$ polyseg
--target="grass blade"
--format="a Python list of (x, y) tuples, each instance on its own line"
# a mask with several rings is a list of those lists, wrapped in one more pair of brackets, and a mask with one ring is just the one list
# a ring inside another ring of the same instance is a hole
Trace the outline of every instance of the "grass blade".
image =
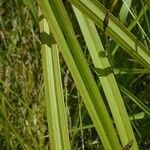
[(126, 3), (123, 3), (119, 14), (120, 20), (120, 21), (124, 23), (127, 17), (129, 10), (128, 12), (127, 6), (130, 7), (132, 2), (132, 0), (126, 0), (127, 7), (125, 4)]
[[(56, 43), (52, 43), (51, 41), (47, 41), (52, 44), (50, 49), (44, 42), (41, 46), (42, 54), (42, 60), (44, 76), (45, 87), (46, 101), (47, 110), (48, 124), (49, 133), (50, 137), (50, 141), (51, 149), (56, 150), (70, 150), (70, 146), (68, 133), (67, 120), (64, 102), (63, 96), (63, 92), (61, 82), (61, 78), (59, 62), (59, 58), (58, 49)], [(44, 17), (40, 22), (40, 28), (42, 33), (41, 34), (47, 35), (51, 34), (49, 32), (49, 27)], [(43, 37), (44, 39), (43, 35), (41, 38)]]
[(30, 0), (23, 0), (23, 1), (27, 6), (31, 12), (32, 15), (36, 23), (38, 24), (38, 20), (37, 11), (34, 6), (32, 1)]
[(126, 145), (130, 140), (134, 139), (133, 149), (137, 150), (138, 149), (137, 147), (136, 140), (134, 136), (130, 122), (124, 105), (123, 100), (119, 91), (119, 89), (114, 76), (112, 72), (111, 67), (110, 65), (107, 57), (103, 55), (103, 56), (99, 54), (105, 53), (105, 51), (99, 38), (97, 31), (93, 22), (84, 16), (83, 15), (81, 12), (74, 7), (75, 13), (85, 40), (91, 56), (95, 67), (97, 72), (98, 69), (100, 75), (99, 78), (101, 82), (105, 95), (115, 122), (122, 145)]
[(119, 86), (122, 92), (128, 97), (138, 106), (146, 113), (149, 115), (150, 115), (150, 109), (145, 105), (140, 101), (142, 100), (140, 100), (129, 91), (125, 88), (123, 86)]

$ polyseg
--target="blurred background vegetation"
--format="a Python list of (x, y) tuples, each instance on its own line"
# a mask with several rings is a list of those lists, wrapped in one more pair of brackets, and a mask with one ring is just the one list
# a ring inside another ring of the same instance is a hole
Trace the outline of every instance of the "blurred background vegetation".
[[(36, 19), (30, 9), (26, 5), (26, 0), (0, 0), (0, 150), (6, 150), (33, 149), (38, 150), (49, 149), (49, 138), (47, 129), (46, 108), (44, 98), (44, 90), (41, 60), (39, 32), (39, 28)], [(74, 82), (62, 57), (60, 58), (62, 77), (62, 82), (67, 82), (67, 86), (64, 86), (64, 91), (66, 107), (68, 118), (68, 124), (70, 132), (70, 138), (72, 149), (76, 149), (80, 150), (84, 148), (89, 150), (102, 149), (102, 145), (94, 128), (90, 118), (79, 94), (75, 87)], [(111, 64), (114, 68), (127, 69), (127, 70), (124, 74), (120, 73), (115, 75), (118, 83), (128, 89), (133, 94), (139, 98), (143, 103), (150, 107), (150, 75), (143, 72), (135, 73), (134, 70), (138, 68), (143, 68), (119, 47), (115, 53), (110, 59)], [(133, 119), (132, 123), (137, 141), (141, 150), (150, 150), (150, 120), (148, 116), (145, 116), (140, 120)], [(63, 1), (79, 41), (89, 64), (91, 67), (93, 65), (83, 38), (70, 4), (68, 1)], [(144, 13), (139, 22), (146, 34), (146, 36), (150, 38), (150, 12), (149, 10)], [(129, 116), (143, 111), (132, 102), (127, 96), (122, 94)], [(137, 16), (146, 3), (144, 0), (132, 0), (131, 9), (134, 13)], [(150, 43), (142, 34), (138, 25), (135, 25), (132, 32), (137, 38), (149, 48), (150, 48)], [(112, 13), (119, 19), (119, 13), (122, 5), (122, 1), (118, 1), (115, 5)], [(124, 22), (125, 26), (129, 26), (134, 20), (130, 13)], [(110, 8), (112, 4), (112, 1), (104, 0), (99, 0), (106, 8)], [(99, 36), (103, 39), (102, 31), (99, 28)], [(92, 69), (91, 69), (96, 81), (98, 77)], [(110, 45), (113, 50), (114, 42), (110, 40)], [(33, 1), (35, 8), (37, 8), (37, 4)], [(99, 86), (100, 92), (101, 90), (101, 86)]]

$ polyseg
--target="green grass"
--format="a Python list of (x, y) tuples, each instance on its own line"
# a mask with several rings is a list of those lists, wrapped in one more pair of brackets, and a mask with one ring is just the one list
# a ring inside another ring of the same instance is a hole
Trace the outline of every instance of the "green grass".
[[(63, 7), (60, 0), (48, 0), (36, 0), (26, 0), (22, 1), (18, 0), (1, 0), (0, 3), (0, 107), (0, 145), (2, 150), (26, 149), (45, 150), (50, 148), (54, 150), (63, 149), (99, 150), (104, 149), (120, 149), (127, 144), (130, 140), (134, 140), (132, 148), (137, 150), (136, 143), (137, 142), (139, 149), (149, 149), (150, 145), (150, 134), (149, 125), (150, 105), (149, 101), (150, 95), (150, 77), (149, 73), (150, 65), (150, 39), (150, 21), (149, 17), (150, 13), (149, 1), (140, 0), (139, 2), (126, 0), (126, 4), (121, 1), (115, 1), (117, 4), (104, 0), (99, 0), (100, 4), (95, 0), (77, 0), (63, 1), (65, 7)], [(43, 32), (40, 38), (41, 24), (39, 27), (38, 22), (42, 20), (44, 16), (38, 17), (37, 2), (41, 8), (49, 26), (42, 28)], [(103, 30), (103, 22), (106, 12), (105, 7), (111, 9), (114, 16), (110, 15), (109, 22), (105, 37)], [(77, 7), (81, 12), (77, 15), (72, 8), (72, 6)], [(107, 48), (108, 52), (104, 54), (103, 48)], [(51, 35), (46, 34), (50, 27)], [(45, 44), (48, 44), (44, 50)], [(41, 51), (41, 43), (43, 48)], [(67, 121), (65, 116), (67, 113)], [(106, 57), (108, 53), (109, 57)]]

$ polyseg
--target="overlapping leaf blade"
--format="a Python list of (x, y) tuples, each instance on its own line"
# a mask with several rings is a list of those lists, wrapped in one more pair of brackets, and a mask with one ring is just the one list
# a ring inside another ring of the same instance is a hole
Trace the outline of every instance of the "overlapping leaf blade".
[(120, 149), (120, 145), (112, 124), (112, 123), (105, 106), (101, 97), (98, 89), (90, 71), (86, 62), (84, 56), (76, 38), (64, 8), (60, 0), (52, 1), (54, 0), (52, 0), (48, 2), (48, 0), (37, 0), (39, 5), (40, 6), (53, 34), (56, 41), (61, 50), (61, 52), (72, 75), (74, 79), (78, 89), (82, 97), (88, 111), (91, 117), (103, 144), (105, 148), (109, 150), (114, 149), (118, 150)]

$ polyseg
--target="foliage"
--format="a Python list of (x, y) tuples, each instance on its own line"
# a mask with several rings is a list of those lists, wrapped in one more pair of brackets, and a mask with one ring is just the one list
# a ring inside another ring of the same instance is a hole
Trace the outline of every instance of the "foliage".
[[(38, 19), (37, 9), (37, 2), (30, 0), (7, 0), (9, 1), (1, 0), (0, 3), (0, 85), (0, 138), (1, 150), (18, 149), (50, 149), (49, 137), (51, 137), (48, 131), (47, 112), (47, 105), (45, 105), (45, 98), (40, 47)], [(123, 43), (120, 44), (118, 38), (120, 32), (117, 33), (118, 35), (114, 35), (110, 26), (108, 29), (108, 35), (104, 36), (101, 17), (97, 18), (91, 12), (85, 13), (86, 9), (79, 7), (77, 7), (83, 11), (84, 15), (92, 20), (96, 20), (96, 27), (98, 35), (102, 42), (102, 46), (107, 48), (109, 51), (109, 62), (114, 72), (114, 76), (121, 92), (133, 129), (139, 148), (146, 150), (150, 148), (150, 131), (149, 127), (150, 123), (149, 119), (150, 97), (150, 77), (148, 68), (150, 68), (143, 60), (144, 59), (149, 62), (148, 56), (144, 55), (143, 54), (142, 59), (135, 55), (130, 53), (131, 51), (126, 46), (124, 51)], [(92, 150), (99, 149), (103, 149), (102, 142), (99, 137), (101, 133), (97, 130), (95, 130), (95, 122), (91, 118), (94, 113), (90, 114), (90, 108), (88, 108), (80, 89), (75, 76), (72, 72), (71, 67), (64, 56), (62, 48), (60, 46), (60, 60), (64, 97), (68, 119), (68, 123), (71, 147), (73, 149), (87, 149)], [(105, 7), (110, 9), (112, 14), (123, 24), (124, 32), (128, 28), (137, 40), (137, 45), (135, 45), (135, 49), (141, 46), (139, 42), (143, 43), (142, 50), (146, 49), (149, 54), (150, 44), (150, 21), (149, 16), (150, 14), (148, 1), (140, 0), (139, 2), (132, 0), (132, 2), (127, 0), (125, 4), (123, 1), (113, 1), (99, 0)], [(71, 0), (72, 4), (67, 1), (63, 1), (64, 5), (69, 17), (83, 53), (90, 69), (89, 76), (93, 75), (102, 97), (97, 100), (103, 100), (113, 122), (116, 121), (112, 119), (111, 112), (111, 106), (108, 106), (107, 97), (100, 79), (98, 67), (96, 68), (87, 42), (82, 30), (79, 25), (73, 9), (72, 10), (72, 5), (77, 6), (76, 0)], [(78, 63), (77, 67), (81, 68), (81, 74), (84, 69)], [(90, 1), (97, 3), (97, 1), (95, 0)], [(56, 17), (60, 13), (55, 13)], [(128, 38), (128, 43), (130, 46), (130, 41)], [(90, 87), (89, 91), (93, 89)], [(53, 1), (50, 2), (52, 5)]]

